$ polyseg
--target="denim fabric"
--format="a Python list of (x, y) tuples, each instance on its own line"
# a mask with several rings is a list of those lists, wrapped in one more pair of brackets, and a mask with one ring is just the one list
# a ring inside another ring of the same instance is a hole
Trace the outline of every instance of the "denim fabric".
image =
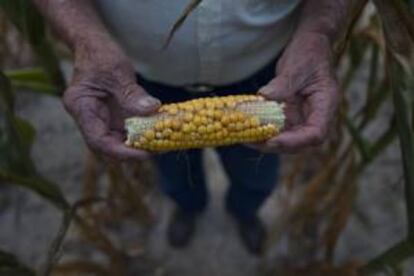
[[(279, 157), (275, 154), (263, 154), (242, 145), (215, 148), (230, 181), (230, 185), (226, 197), (226, 207), (231, 214), (240, 219), (248, 220), (254, 216), (265, 200), (269, 196), (276, 185), (279, 167)], [(155, 160), (160, 173), (160, 182), (162, 190), (183, 210), (190, 213), (203, 211), (208, 201), (208, 195), (202, 161), (202, 150), (197, 149), (193, 150), (178, 151), (155, 155)], [(165, 103), (175, 102), (213, 95), (222, 96), (232, 94), (253, 94), (262, 86), (266, 84), (274, 77), (275, 65), (276, 61), (273, 61), (264, 68), (249, 78), (234, 84), (215, 88), (211, 93), (199, 93), (189, 92), (182, 88), (169, 86), (148, 81), (138, 75), (138, 82), (147, 92)]]

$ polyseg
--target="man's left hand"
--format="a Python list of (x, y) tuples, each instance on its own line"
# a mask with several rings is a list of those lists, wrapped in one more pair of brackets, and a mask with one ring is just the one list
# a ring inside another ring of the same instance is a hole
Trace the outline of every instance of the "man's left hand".
[(270, 139), (264, 143), (252, 145), (257, 149), (264, 152), (282, 152), (293, 153), (309, 147), (319, 145), (324, 141), (337, 106), (338, 98), (338, 88), (334, 72), (331, 63), (331, 46), (329, 40), (326, 36), (316, 33), (296, 34), (286, 49), (278, 62), (276, 70), (276, 77), (268, 84), (260, 89), (259, 93), (267, 99), (285, 103), (286, 122), (283, 131), (276, 137)]

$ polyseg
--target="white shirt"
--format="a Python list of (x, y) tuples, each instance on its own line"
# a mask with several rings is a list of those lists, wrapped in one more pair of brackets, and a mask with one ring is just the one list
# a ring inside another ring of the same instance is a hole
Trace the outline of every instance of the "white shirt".
[(199, 6), (194, 10), (175, 34), (170, 44), (166, 49), (162, 49), (171, 27), (191, 0), (96, 0), (97, 5), (107, 26), (133, 61), (137, 71), (147, 79), (171, 85), (185, 85), (200, 84), (221, 85), (233, 83), (248, 77), (260, 69), (277, 56), (290, 38), (295, 26), (297, 10), (300, 0), (203, 0)]

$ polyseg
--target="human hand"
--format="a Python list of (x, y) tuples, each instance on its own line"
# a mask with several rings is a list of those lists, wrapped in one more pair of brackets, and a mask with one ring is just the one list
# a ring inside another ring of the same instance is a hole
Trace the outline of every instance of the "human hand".
[(63, 101), (66, 109), (76, 121), (86, 142), (91, 149), (98, 153), (115, 160), (144, 159), (150, 156), (148, 152), (130, 148), (124, 145), (124, 119), (129, 116), (150, 114), (158, 109), (160, 102), (146, 93), (136, 82), (135, 72), (132, 66), (121, 50), (114, 43), (106, 41), (92, 45), (83, 44), (75, 48), (74, 74), (71, 84), (64, 94)]
[(327, 135), (329, 124), (332, 119), (337, 106), (338, 96), (338, 88), (331, 62), (331, 47), (328, 37), (315, 33), (308, 33), (304, 34), (297, 34), (284, 52), (277, 65), (276, 76), (270, 83), (260, 89), (259, 93), (267, 99), (284, 102), (286, 119), (284, 130), (277, 136), (261, 144), (256, 144), (252, 147), (264, 152), (282, 152), (293, 153), (322, 143)]

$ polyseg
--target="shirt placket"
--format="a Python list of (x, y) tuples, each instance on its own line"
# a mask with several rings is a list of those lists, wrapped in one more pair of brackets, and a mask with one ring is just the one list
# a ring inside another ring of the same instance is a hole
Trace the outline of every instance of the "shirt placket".
[(197, 24), (197, 32), (198, 44), (199, 62), (200, 66), (199, 71), (199, 82), (207, 84), (213, 84), (219, 81), (220, 75), (221, 51), (220, 38), (219, 40), (222, 18), (222, 0), (204, 0), (198, 5)]

